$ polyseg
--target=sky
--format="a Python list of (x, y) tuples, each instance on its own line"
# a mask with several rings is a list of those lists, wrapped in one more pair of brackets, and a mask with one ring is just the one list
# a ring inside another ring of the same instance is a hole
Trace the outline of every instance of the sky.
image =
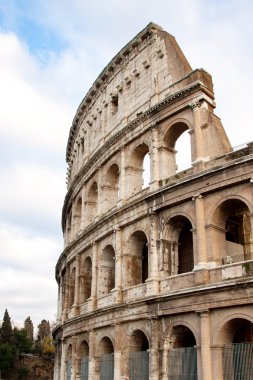
[(216, 114), (220, 117), (232, 145), (237, 146), (253, 140), (251, 129), (251, 93), (253, 86), (252, 66), (253, 58), (253, 2), (245, 0), (120, 0), (94, 1), (78, 0), (0, 0), (0, 242), (0, 322), (7, 308), (14, 324), (20, 326), (29, 315), (36, 327), (43, 318), (55, 323), (57, 304), (57, 286), (54, 276), (56, 262), (63, 249), (63, 240), (61, 228), (61, 211), (66, 190), (66, 173), (65, 152), (69, 130), (79, 104), (101, 71), (118, 52), (126, 44), (151, 21), (159, 25), (175, 37), (193, 69), (203, 68), (212, 75), (217, 105)]

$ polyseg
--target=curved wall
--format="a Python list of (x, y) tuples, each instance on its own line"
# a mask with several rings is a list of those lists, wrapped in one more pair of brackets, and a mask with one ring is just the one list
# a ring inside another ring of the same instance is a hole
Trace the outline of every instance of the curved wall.
[[(199, 379), (223, 379), (221, 352), (214, 346), (225, 344), (235, 336), (238, 329), (250, 330), (249, 324), (252, 319), (251, 308), (253, 263), (252, 234), (253, 196), (251, 180), (253, 171), (253, 144), (248, 144), (237, 151), (233, 151), (220, 121), (214, 113), (215, 106), (211, 76), (203, 70), (192, 70), (173, 37), (154, 24), (149, 24), (113, 59), (97, 79), (79, 107), (71, 128), (67, 149), (67, 160), (69, 164), (68, 190), (63, 207), (62, 222), (65, 246), (56, 266), (56, 278), (59, 284), (58, 325), (54, 332), (57, 345), (55, 379), (103, 379), (103, 373), (109, 371), (111, 380), (133, 378), (133, 373), (144, 373), (148, 379), (177, 379), (170, 363), (175, 361), (171, 355), (179, 355), (176, 350), (190, 346), (195, 358)], [(179, 138), (187, 130), (190, 136), (191, 162), (188, 169), (178, 173), (176, 145)], [(143, 186), (145, 177), (148, 170), (150, 178), (149, 186)], [(212, 363), (213, 359), (220, 363), (214, 369)], [(220, 317), (224, 322), (223, 327), (219, 326)], [(144, 168), (144, 161), (150, 165)]]

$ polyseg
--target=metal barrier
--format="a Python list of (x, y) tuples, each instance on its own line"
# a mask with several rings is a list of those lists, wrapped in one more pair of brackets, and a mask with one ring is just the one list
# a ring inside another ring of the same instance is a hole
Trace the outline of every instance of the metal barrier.
[(89, 374), (89, 358), (88, 356), (86, 357), (82, 357), (81, 360), (81, 380), (88, 380)]
[(113, 380), (114, 378), (114, 354), (112, 353), (113, 354), (102, 355), (100, 358), (100, 380)]
[(197, 351), (195, 347), (184, 347), (182, 348), (175, 348), (170, 350), (168, 354), (168, 380), (198, 380), (197, 371)]
[(223, 347), (223, 380), (253, 380), (253, 343), (238, 343), (236, 344), (228, 345)]
[(139, 352), (130, 352), (129, 357), (129, 366), (130, 380), (148, 380), (149, 378), (149, 352), (145, 351), (141, 351)]

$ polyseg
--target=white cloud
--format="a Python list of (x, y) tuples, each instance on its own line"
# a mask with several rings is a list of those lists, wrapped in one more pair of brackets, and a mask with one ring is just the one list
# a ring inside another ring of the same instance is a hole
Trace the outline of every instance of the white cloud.
[(34, 235), (33, 232), (25, 230), (5, 224), (0, 224), (0, 235), (1, 245), (0, 256), (1, 268), (0, 297), (1, 301), (0, 312), (3, 316), (4, 309), (7, 308), (13, 320), (17, 323), (21, 323), (29, 314), (36, 324), (43, 318), (51, 320), (55, 317), (56, 312), (57, 286), (54, 277), (54, 267), (61, 247), (57, 241)]

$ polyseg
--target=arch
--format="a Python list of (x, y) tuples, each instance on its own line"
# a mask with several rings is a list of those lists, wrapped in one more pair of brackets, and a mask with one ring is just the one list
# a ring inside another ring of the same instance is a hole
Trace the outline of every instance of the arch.
[(138, 329), (139, 330), (134, 330), (130, 337), (129, 344), (129, 368), (130, 378), (137, 379), (149, 379), (149, 342), (146, 335), (143, 331)]
[(234, 339), (238, 340), (238, 333), (236, 337), (236, 332), (240, 330), (242, 326), (246, 327), (250, 327), (251, 339), (250, 337), (249, 342), (253, 342), (253, 317), (244, 313), (237, 313), (228, 316), (221, 321), (217, 324), (218, 328), (216, 330), (214, 334), (213, 342), (220, 345), (225, 344), (232, 344)]
[(252, 378), (253, 374), (253, 323), (247, 319), (242, 318), (233, 318), (227, 321), (222, 327), (220, 331), (219, 338), (220, 342), (223, 346), (222, 355), (222, 362), (223, 372), (224, 378), (227, 378), (237, 380), (241, 379), (242, 377), (246, 379)]
[(161, 243), (161, 247), (164, 266), (163, 270), (165, 276), (187, 273), (193, 270), (194, 266), (193, 236), (192, 235), (192, 225), (189, 219), (183, 215), (178, 214), (178, 215), (171, 217), (166, 223), (164, 227), (163, 236)]
[(89, 345), (87, 341), (85, 340), (83, 340), (80, 345), (79, 348), (79, 354), (81, 357), (85, 357), (89, 356)]
[(144, 283), (147, 278), (148, 278), (149, 272), (148, 244), (147, 246), (148, 241), (145, 233), (141, 230), (137, 230), (131, 234), (128, 245), (129, 249), (128, 248), (129, 254), (127, 268), (129, 268), (129, 272), (126, 275), (126, 282), (127, 286), (131, 286), (139, 284)]
[(76, 270), (76, 268), (74, 267), (71, 272), (69, 284), (69, 308), (71, 308), (71, 307), (74, 303), (75, 287)]
[(112, 245), (107, 245), (102, 251), (99, 261), (99, 284), (98, 293), (100, 297), (109, 293), (115, 286), (115, 253), (114, 249)]
[(98, 347), (98, 352), (99, 356), (104, 355), (110, 354), (114, 352), (114, 347), (112, 341), (108, 336), (104, 336), (100, 341)]
[(99, 360), (100, 366), (100, 380), (109, 379), (113, 379), (114, 377), (114, 349), (113, 344), (111, 340), (108, 336), (106, 336), (101, 339), (98, 348), (99, 356), (100, 362)]
[[(143, 173), (145, 173), (144, 166), (144, 160), (145, 156), (149, 153), (149, 147), (144, 141), (136, 146), (133, 149), (130, 157), (129, 164), (126, 171), (127, 177), (127, 195), (130, 196), (142, 190), (144, 182), (143, 177)], [(150, 167), (149, 170), (150, 172)]]
[(212, 216), (213, 227), (212, 232), (212, 240), (215, 253), (216, 250), (216, 260), (222, 263), (229, 263), (242, 261), (251, 259), (253, 255), (252, 238), (252, 228), (251, 224), (250, 211), (248, 206), (242, 198), (236, 197), (228, 197), (228, 198), (220, 202), (213, 211)]
[(129, 351), (133, 352), (146, 351), (149, 349), (149, 343), (148, 339), (146, 335), (142, 330), (138, 329), (133, 331), (130, 337), (129, 347)]
[(94, 221), (94, 219), (97, 215), (98, 199), (98, 186), (96, 181), (94, 181), (90, 187), (88, 193), (86, 205), (87, 209), (87, 220), (91, 223), (95, 222)]
[(120, 173), (119, 166), (115, 163), (113, 163), (109, 168), (107, 172), (106, 177), (105, 184), (103, 188), (103, 194), (105, 206), (105, 211), (109, 210), (110, 209), (116, 205), (119, 197), (119, 179)]
[[(161, 154), (161, 161), (163, 164), (163, 173), (162, 177), (165, 178), (176, 173), (178, 167), (176, 157), (177, 152), (175, 148), (178, 140), (180, 144), (180, 139), (183, 134), (190, 129), (190, 128), (185, 119), (175, 121), (167, 127), (163, 137), (162, 147)], [(180, 153), (177, 155), (180, 156)]]
[(83, 262), (81, 274), (80, 283), (80, 302), (82, 303), (86, 301), (87, 301), (87, 299), (91, 297), (92, 276), (92, 261), (90, 257), (88, 255)]
[(174, 324), (170, 330), (170, 333), (166, 340), (167, 344), (168, 354), (163, 356), (163, 367), (165, 372), (168, 371), (168, 379), (173, 380), (178, 378), (183, 379), (197, 379), (197, 360), (196, 339), (194, 334), (192, 330), (184, 323), (177, 322), (179, 323)]

